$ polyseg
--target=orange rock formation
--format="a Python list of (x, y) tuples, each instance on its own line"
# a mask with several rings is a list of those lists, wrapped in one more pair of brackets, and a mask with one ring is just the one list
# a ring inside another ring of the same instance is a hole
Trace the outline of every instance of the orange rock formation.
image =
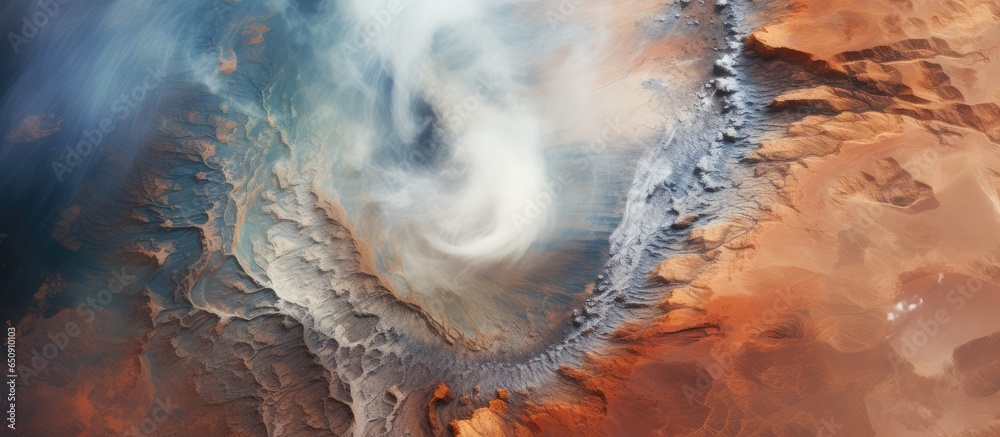
[[(1000, 112), (1000, 83), (994, 80), (1000, 64), (991, 48), (1000, 40), (1000, 3), (971, 0), (939, 2), (838, 0), (798, 2), (747, 38), (746, 49), (756, 62), (788, 65), (813, 87), (785, 90), (770, 103), (770, 111), (802, 110), (808, 114), (759, 139), (759, 148), (747, 159), (760, 183), (744, 183), (743, 195), (764, 200), (750, 223), (733, 222), (691, 229), (689, 244), (694, 253), (667, 258), (651, 273), (674, 287), (660, 305), (665, 314), (653, 322), (637, 321), (617, 331), (615, 345), (589, 356), (582, 368), (562, 368), (566, 390), (554, 390), (511, 421), (541, 435), (995, 435), (1000, 428), (1000, 347), (1000, 320), (986, 314), (1000, 296)], [(512, 435), (510, 424), (483, 426), (479, 435)], [(478, 409), (469, 423), (484, 422)]]

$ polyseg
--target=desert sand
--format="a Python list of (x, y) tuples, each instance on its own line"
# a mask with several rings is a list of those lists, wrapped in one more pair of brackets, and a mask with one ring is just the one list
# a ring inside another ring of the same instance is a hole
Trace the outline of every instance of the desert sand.
[(665, 259), (650, 275), (674, 287), (660, 304), (664, 315), (654, 322), (636, 321), (618, 331), (617, 345), (592, 353), (582, 368), (563, 368), (563, 388), (530, 400), (527, 412), (513, 420), (481, 411), (452, 425), (459, 435), (541, 434), (565, 435), (995, 435), (1000, 429), (1000, 349), (995, 348), (1000, 322), (991, 312), (1000, 296), (1000, 199), (999, 108), (995, 47), (1000, 36), (1000, 5), (975, 0), (936, 2), (836, 0), (796, 2), (763, 18), (768, 23), (747, 37), (745, 47), (753, 62), (789, 69), (805, 87), (781, 89), (768, 107), (771, 114), (793, 115), (793, 120), (759, 136), (757, 150), (745, 160), (757, 179), (742, 185), (743, 196), (759, 200), (757, 215), (725, 225), (691, 229), (691, 253)]

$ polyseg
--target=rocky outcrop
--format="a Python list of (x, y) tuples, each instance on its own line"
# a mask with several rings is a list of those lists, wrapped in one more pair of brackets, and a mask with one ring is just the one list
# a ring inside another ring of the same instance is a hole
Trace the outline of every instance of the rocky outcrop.
[(25, 117), (12, 131), (5, 135), (5, 140), (14, 143), (25, 143), (37, 141), (54, 134), (60, 130), (63, 121), (63, 117), (58, 117), (53, 114), (37, 114)]
[[(799, 1), (747, 37), (744, 47), (762, 64), (790, 64), (796, 85), (779, 84), (767, 114), (792, 120), (760, 135), (759, 147), (745, 161), (754, 167), (754, 181), (745, 181), (741, 195), (758, 200), (759, 208), (736, 233), (729, 222), (691, 230), (686, 249), (696, 253), (672, 256), (657, 264), (651, 275), (665, 280), (669, 291), (656, 307), (665, 313), (618, 331), (619, 345), (594, 354), (583, 366), (569, 370), (579, 401), (555, 397), (523, 417), (544, 432), (594, 435), (660, 432), (672, 435), (892, 435), (908, 433), (986, 435), (996, 429), (997, 368), (992, 346), (1000, 324), (984, 314), (966, 310), (965, 298), (989, 303), (997, 296), (995, 248), (1000, 246), (997, 191), (997, 85), (988, 79), (998, 64), (980, 50), (999, 41), (1000, 5), (972, 0), (931, 3), (839, 0), (830, 2)], [(994, 333), (967, 341), (951, 341), (970, 331)], [(962, 326), (953, 325), (960, 310)]]

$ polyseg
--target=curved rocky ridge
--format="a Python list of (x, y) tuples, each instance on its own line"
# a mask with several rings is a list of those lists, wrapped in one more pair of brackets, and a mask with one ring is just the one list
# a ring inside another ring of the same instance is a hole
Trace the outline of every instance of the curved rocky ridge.
[[(666, 314), (622, 327), (613, 345), (589, 357), (583, 366), (562, 368), (569, 389), (537, 400), (521, 415), (490, 421), (480, 411), (454, 426), (461, 433), (491, 435), (493, 429), (537, 434), (620, 435), (658, 433), (673, 435), (993, 435), (997, 422), (996, 384), (987, 380), (999, 358), (987, 345), (1000, 328), (994, 319), (968, 305), (994, 306), (997, 288), (996, 229), (996, 98), (992, 83), (983, 80), (996, 63), (980, 50), (996, 41), (997, 5), (979, 1), (920, 2), (900, 1), (868, 2), (794, 2), (763, 19), (768, 23), (746, 38), (747, 52), (756, 58), (750, 75), (774, 91), (765, 118), (790, 121), (754, 138), (760, 147), (745, 161), (755, 174), (740, 190), (759, 201), (760, 208), (747, 219), (691, 231), (687, 245), (697, 253), (671, 256), (649, 271), (673, 287), (659, 305)], [(791, 81), (774, 81), (773, 74), (785, 74)]]
[[(232, 29), (232, 47), (212, 46), (231, 91), (219, 94), (174, 82), (127, 191), (89, 195), (65, 219), (88, 261), (88, 275), (51, 283), (54, 288), (86, 296), (106, 282), (115, 299), (25, 394), (31, 404), (51, 406), (26, 412), (27, 435), (122, 433), (140, 425), (163, 402), (177, 406), (166, 422), (156, 422), (156, 435), (182, 435), (194, 430), (215, 435), (579, 434), (594, 435), (664, 432), (673, 435), (847, 433), (854, 435), (928, 429), (989, 433), (990, 383), (997, 358), (977, 353), (986, 336), (955, 348), (955, 371), (927, 377), (901, 351), (884, 316), (899, 302), (910, 303), (905, 284), (944, 272), (988, 284), (999, 283), (994, 237), (966, 229), (990, 229), (999, 193), (992, 132), (996, 105), (971, 91), (985, 87), (965, 70), (991, 71), (971, 50), (991, 27), (961, 19), (990, 4), (967, 1), (930, 11), (897, 3), (837, 2), (830, 11), (804, 2), (786, 15), (790, 23), (750, 32), (752, 4), (677, 2), (636, 20), (643, 53), (656, 56), (639, 66), (651, 77), (630, 80), (646, 88), (666, 119), (656, 130), (657, 140), (640, 159), (608, 261), (580, 310), (565, 316), (572, 325), (554, 345), (542, 345), (539, 353), (487, 350), (391, 292), (382, 282), (336, 201), (315, 185), (315, 176), (293, 166), (296, 142), (313, 140), (284, 124), (280, 111), (295, 112), (286, 84), (268, 81), (297, 64), (269, 49), (268, 33), (288, 31), (262, 17)], [(880, 23), (884, 40), (839, 44), (844, 52), (822, 53), (829, 41), (799, 36), (820, 27), (836, 37), (863, 13), (860, 23)], [(50, 317), (24, 320), (26, 349), (49, 341), (44, 334), (84, 316), (66, 309)], [(815, 87), (785, 91), (786, 83), (754, 73), (771, 66)], [(941, 420), (956, 405), (967, 406), (961, 430)], [(695, 44), (673, 44), (670, 34), (686, 28)], [(128, 247), (126, 253), (109, 256), (98, 245)], [(112, 285), (105, 272), (127, 268)], [(786, 19), (770, 10), (762, 20)], [(784, 116), (795, 121), (770, 130)], [(941, 211), (968, 211), (964, 219)], [(108, 167), (125, 160), (112, 154)]]
[[(615, 325), (648, 310), (658, 287), (649, 288), (644, 267), (682, 235), (669, 227), (681, 214), (699, 214), (701, 223), (715, 216), (714, 206), (729, 195), (726, 167), (738, 153), (724, 146), (739, 141), (742, 113), (733, 55), (719, 62), (714, 80), (711, 40), (732, 31), (733, 12), (725, 12), (727, 25), (710, 5), (656, 7), (637, 23), (637, 46), (648, 51), (678, 28), (696, 29), (697, 45), (678, 44), (653, 62), (642, 59), (641, 68), (665, 78), (629, 79), (676, 120), (653, 128), (662, 138), (639, 160), (640, 181), (629, 196), (625, 223), (613, 237), (611, 261), (593, 286), (594, 293), (579, 312), (563, 316), (574, 325), (559, 344), (534, 352), (491, 351), (450, 332), (441, 322), (390, 292), (373, 269), (368, 252), (345, 219), (345, 212), (314, 185), (315, 176), (290, 165), (297, 141), (312, 141), (280, 121), (296, 111), (286, 82), (269, 83), (297, 61), (268, 50), (268, 33), (286, 31), (265, 17), (251, 18), (229, 32), (242, 37), (221, 38), (206, 51), (223, 53), (218, 70), (230, 91), (220, 93), (172, 79), (144, 148), (123, 192), (91, 191), (67, 214), (59, 235), (89, 260), (88, 275), (50, 286), (81, 302), (103, 285), (112, 266), (117, 276), (110, 305), (101, 308), (73, 346), (25, 390), (29, 405), (64, 405), (62, 410), (31, 409), (24, 415), (28, 435), (59, 433), (102, 434), (132, 432), (167, 405), (168, 421), (154, 421), (156, 435), (181, 435), (192, 429), (217, 435), (394, 435), (401, 433), (450, 432), (445, 425), (485, 404), (503, 412), (521, 410), (528, 393), (549, 389), (563, 366), (580, 364), (590, 350), (610, 339)], [(27, 346), (43, 346), (47, 340), (41, 333), (83, 316), (69, 307), (48, 318), (25, 318)], [(670, 60), (695, 60), (689, 79), (679, 82)], [(109, 150), (102, 172), (131, 158)], [(727, 53), (737, 46), (732, 34), (715, 48)], [(124, 253), (104, 253), (100, 247), (123, 247)], [(707, 21), (703, 27), (684, 23), (691, 18)], [(675, 87), (688, 97), (676, 103)]]

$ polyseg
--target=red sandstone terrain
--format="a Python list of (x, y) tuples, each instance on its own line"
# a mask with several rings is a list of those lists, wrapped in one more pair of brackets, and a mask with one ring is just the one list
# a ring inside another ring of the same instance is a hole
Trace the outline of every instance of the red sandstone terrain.
[[(1000, 305), (1000, 195), (1000, 85), (996, 84), (1000, 5), (990, 1), (829, 0), (796, 2), (765, 17), (766, 24), (746, 38), (745, 49), (752, 62), (794, 72), (795, 81), (814, 85), (783, 90), (768, 104), (771, 115), (800, 114), (793, 120), (755, 139), (756, 150), (744, 161), (755, 176), (740, 186), (741, 197), (758, 202), (757, 214), (706, 225), (689, 216), (678, 224), (690, 228), (686, 253), (665, 259), (649, 272), (650, 280), (672, 288), (657, 305), (660, 315), (655, 320), (633, 320), (615, 332), (610, 345), (589, 352), (582, 367), (560, 367), (555, 383), (518, 392), (489, 388), (466, 394), (437, 379), (415, 408), (399, 411), (419, 418), (425, 432), (463, 436), (536, 435), (845, 435), (993, 436), (1000, 433), (1000, 320), (993, 309)], [(40, 374), (30, 396), (46, 409), (24, 410), (22, 420), (44, 433), (90, 435), (128, 432), (155, 413), (160, 402), (184, 407), (171, 416), (170, 425), (208, 435), (250, 435), (263, 429), (255, 422), (235, 423), (247, 410), (260, 416), (274, 434), (295, 435), (302, 427), (344, 435), (352, 427), (338, 416), (324, 420), (319, 405), (350, 415), (333, 400), (323, 378), (338, 390), (345, 384), (309, 359), (299, 328), (277, 319), (248, 328), (240, 354), (214, 344), (214, 339), (243, 322), (228, 322), (198, 335), (205, 343), (180, 345), (164, 335), (154, 338), (148, 329), (163, 309), (137, 289), (114, 297), (134, 301), (134, 313), (106, 312), (92, 322), (68, 309), (49, 317), (23, 320), (24, 350), (44, 346), (70, 323), (83, 339)], [(678, 43), (641, 52), (633, 73), (667, 77), (693, 93), (702, 85), (694, 71), (708, 70), (708, 45)], [(33, 141), (56, 132), (62, 119), (33, 115), (7, 137), (11, 141)], [(71, 207), (53, 236), (70, 250), (80, 246), (72, 234), (88, 217)], [(189, 122), (210, 127), (219, 143), (232, 143), (236, 122), (192, 113)], [(191, 140), (180, 144), (195, 159), (211, 160), (217, 154), (213, 144)], [(160, 265), (172, 248), (137, 244), (133, 251)], [(252, 25), (240, 32), (247, 45), (261, 46), (268, 27)], [(222, 50), (218, 72), (228, 76), (237, 71), (236, 52)], [(152, 177), (143, 182), (150, 198), (162, 199), (169, 182)], [(657, 69), (644, 58), (692, 59), (693, 65)], [(150, 363), (177, 373), (155, 387), (150, 376)], [(373, 396), (395, 406), (406, 397), (395, 386)], [(468, 411), (463, 420), (441, 420), (441, 409), (458, 405)], [(251, 368), (239, 385), (223, 386), (227, 372), (242, 376), (240, 364)], [(291, 353), (257, 353), (265, 345), (290, 345)], [(183, 318), (184, 326), (216, 323), (204, 315)], [(211, 357), (211, 365), (173, 360), (191, 356)], [(114, 337), (103, 334), (120, 325), (139, 327)], [(54, 281), (39, 291), (40, 301), (62, 282)], [(610, 95), (635, 84), (622, 81), (607, 89)], [(363, 405), (376, 417), (379, 405)]]
[(653, 323), (637, 322), (617, 331), (616, 346), (593, 352), (583, 367), (561, 369), (569, 387), (529, 401), (528, 412), (516, 419), (484, 411), (451, 425), (458, 435), (871, 435), (990, 436), (1000, 434), (1000, 348), (996, 347), (1000, 323), (994, 313), (1000, 294), (1000, 173), (1000, 88), (996, 81), (1000, 3), (979, 0), (913, 1), (832, 0), (796, 2), (746, 38), (746, 51), (757, 63), (791, 65), (797, 77), (816, 86), (785, 90), (769, 104), (771, 112), (811, 113), (759, 138), (759, 149), (747, 159), (757, 179), (742, 185), (743, 197), (759, 199), (757, 217), (691, 230), (689, 245), (695, 253), (666, 258), (651, 274), (674, 287), (660, 305), (664, 315)]

